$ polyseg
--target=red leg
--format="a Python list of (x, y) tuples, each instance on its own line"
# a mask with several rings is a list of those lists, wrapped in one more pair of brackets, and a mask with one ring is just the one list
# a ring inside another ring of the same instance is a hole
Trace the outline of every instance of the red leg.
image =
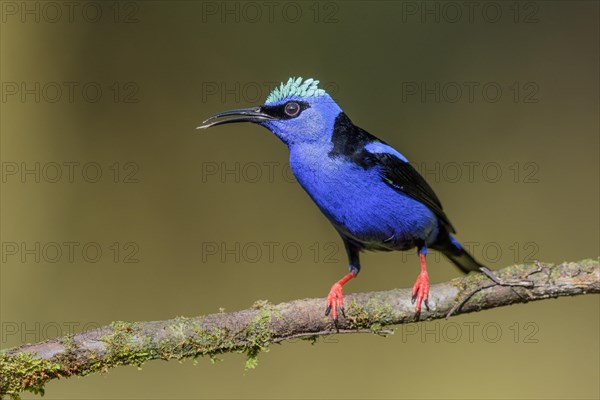
[(429, 279), (428, 274), (426, 269), (426, 265), (425, 254), (419, 254), (420, 258), (421, 266), (421, 272), (418, 277), (413, 287), (412, 292), (412, 302), (414, 303), (416, 299), (416, 311), (420, 313), (421, 307), (421, 302), (424, 301), (425, 307), (429, 310), (428, 302), (429, 286)]
[(336, 322), (338, 318), (338, 308), (344, 314), (344, 310), (343, 295), (342, 286), (356, 276), (355, 272), (350, 272), (332, 286), (329, 293), (327, 297), (327, 306), (325, 314), (329, 316), (330, 312), (332, 317)]

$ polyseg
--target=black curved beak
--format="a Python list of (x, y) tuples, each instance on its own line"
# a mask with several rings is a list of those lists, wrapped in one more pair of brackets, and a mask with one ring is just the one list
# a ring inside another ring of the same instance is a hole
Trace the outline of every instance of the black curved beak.
[[(216, 114), (208, 118), (199, 126), (195, 129), (206, 129), (214, 126), (231, 123), (246, 122), (251, 122), (255, 123), (275, 119), (275, 118), (263, 112), (260, 107), (253, 107), (249, 108), (226, 111)], [(223, 117), (233, 117), (231, 118), (227, 118), (214, 121), (213, 120)]]

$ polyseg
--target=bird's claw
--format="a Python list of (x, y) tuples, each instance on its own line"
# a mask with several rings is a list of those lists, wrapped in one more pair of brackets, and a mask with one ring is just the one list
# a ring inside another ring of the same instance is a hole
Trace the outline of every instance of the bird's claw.
[(412, 290), (412, 294), (411, 303), (414, 304), (416, 300), (416, 305), (415, 309), (418, 314), (421, 310), (421, 304), (423, 302), (428, 312), (430, 310), (428, 302), (429, 288), (429, 280), (427, 272), (423, 270), (418, 277), (414, 285)]
[(338, 319), (338, 310), (346, 318), (345, 311), (343, 300), (343, 296), (342, 285), (336, 282), (331, 288), (329, 293), (327, 297), (327, 307), (325, 313), (326, 317), (331, 314), (332, 319), (337, 323)]

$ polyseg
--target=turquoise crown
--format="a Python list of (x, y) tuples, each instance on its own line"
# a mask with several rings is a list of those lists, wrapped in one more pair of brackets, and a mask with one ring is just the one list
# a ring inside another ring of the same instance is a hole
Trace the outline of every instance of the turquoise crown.
[(319, 80), (315, 80), (310, 78), (303, 81), (302, 77), (294, 78), (296, 77), (291, 77), (284, 85), (283, 81), (280, 86), (273, 89), (266, 99), (266, 103), (274, 103), (291, 96), (295, 96), (303, 98), (308, 98), (308, 97), (324, 95), (326, 91), (318, 88)]

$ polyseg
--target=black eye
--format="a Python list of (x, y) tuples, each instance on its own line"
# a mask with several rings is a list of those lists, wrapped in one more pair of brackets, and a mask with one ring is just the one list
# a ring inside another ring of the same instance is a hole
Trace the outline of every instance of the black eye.
[(294, 102), (290, 102), (286, 104), (284, 109), (286, 114), (291, 117), (294, 117), (298, 115), (300, 111), (300, 107), (298, 103)]

